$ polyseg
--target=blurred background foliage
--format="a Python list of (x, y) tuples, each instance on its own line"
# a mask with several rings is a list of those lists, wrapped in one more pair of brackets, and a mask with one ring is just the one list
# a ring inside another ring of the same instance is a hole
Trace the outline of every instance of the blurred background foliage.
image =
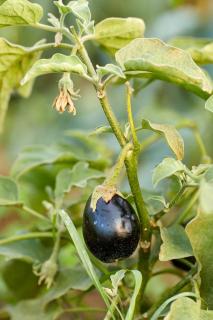
[[(47, 75), (36, 80), (32, 94), (29, 98), (24, 99), (15, 94), (12, 98), (6, 120), (4, 133), (0, 138), (0, 174), (8, 174), (12, 163), (21, 149), (26, 145), (43, 143), (48, 144), (63, 140), (63, 132), (68, 129), (82, 129), (90, 131), (99, 126), (107, 123), (91, 85), (77, 78), (74, 85), (81, 88), (81, 98), (76, 102), (77, 116), (73, 117), (66, 113), (59, 115), (52, 107), (52, 103), (58, 91), (57, 86), (59, 75)], [(144, 19), (146, 26), (145, 37), (158, 37), (166, 41), (177, 36), (213, 37), (213, 23), (212, 19), (213, 9), (213, 2), (209, 0), (152, 0), (148, 1), (142, 0), (122, 1), (124, 0), (110, 0), (106, 1), (100, 0), (91, 0), (90, 4), (93, 17), (96, 23), (105, 18), (112, 16), (118, 16), (122, 17), (135, 16)], [(134, 112), (137, 125), (140, 125), (142, 117), (158, 122), (176, 124), (185, 119), (193, 119), (198, 123), (210, 155), (213, 153), (213, 146), (211, 142), (213, 130), (212, 123), (212, 114), (204, 110), (204, 101), (185, 90), (157, 80), (138, 94), (134, 99)], [(0, 34), (13, 42), (27, 46), (31, 46), (40, 39), (45, 38), (49, 41), (54, 41), (54, 35), (30, 28), (18, 27), (1, 30)], [(141, 158), (143, 166), (140, 176), (143, 181), (143, 186), (151, 188), (151, 171), (154, 165), (160, 162), (163, 157), (170, 155), (170, 151), (162, 140), (149, 149)], [(110, 96), (114, 110), (124, 125), (126, 121), (124, 91), (122, 87), (110, 87)], [(196, 145), (189, 130), (182, 130), (186, 146), (185, 161), (189, 166), (196, 164), (200, 160)], [(110, 57), (97, 47), (89, 45), (91, 55), (95, 64), (103, 65), (109, 61)], [(45, 12), (57, 12), (52, 1), (35, 1), (44, 7)], [(110, 146), (118, 147), (116, 141), (109, 135), (101, 138), (110, 141)], [(49, 57), (54, 51), (44, 52), (43, 57)], [(209, 73), (213, 71), (207, 66)], [(44, 16), (44, 23), (47, 16)]]
[[(106, 120), (91, 85), (76, 78), (76, 86), (81, 88), (81, 99), (76, 102), (77, 116), (73, 117), (66, 113), (59, 115), (52, 107), (52, 103), (58, 91), (57, 84), (60, 76), (48, 75), (36, 80), (34, 89), (30, 97), (26, 99), (14, 95), (11, 100), (6, 120), (4, 133), (0, 138), (0, 174), (7, 174), (19, 151), (26, 145), (43, 143), (48, 144), (61, 140), (65, 130), (82, 128), (89, 131), (98, 126), (106, 124)], [(146, 24), (145, 37), (158, 37), (166, 41), (173, 37), (180, 36), (213, 37), (213, 23), (212, 19), (213, 5), (212, 0), (196, 0), (192, 1), (176, 0), (139, 0), (126, 1), (120, 0), (110, 0), (106, 2), (102, 0), (91, 0), (90, 4), (93, 17), (96, 23), (107, 17), (114, 16), (128, 17), (135, 16), (143, 18)], [(160, 81), (156, 81), (137, 95), (134, 100), (134, 113), (138, 126), (143, 116), (157, 122), (166, 122), (172, 124), (178, 123), (183, 119), (193, 119), (198, 123), (210, 154), (213, 154), (212, 135), (212, 114), (204, 110), (204, 102), (199, 98), (181, 88)], [(29, 28), (17, 27), (2, 30), (0, 34), (13, 42), (27, 46), (31, 46), (41, 38), (45, 38), (49, 41), (54, 41), (54, 35)], [(163, 142), (159, 142), (148, 150), (142, 157), (143, 169), (140, 175), (143, 180), (143, 186), (151, 188), (151, 169), (163, 158), (171, 153)], [(124, 125), (126, 121), (124, 93), (123, 88), (111, 87), (110, 96), (115, 111)], [(199, 155), (191, 133), (187, 130), (182, 130), (186, 147), (185, 161), (189, 165), (196, 164), (199, 160)], [(90, 52), (95, 64), (104, 65), (110, 58), (100, 48), (90, 45)], [(44, 6), (45, 12), (57, 12), (52, 1), (34, 1)], [(109, 145), (117, 147), (117, 143), (108, 135)], [(48, 51), (42, 55), (49, 57), (54, 52)]]
[[(81, 97), (76, 103), (77, 113), (75, 117), (66, 113), (60, 115), (52, 108), (52, 104), (58, 92), (57, 83), (61, 76), (55, 75), (47, 75), (37, 79), (31, 96), (27, 100), (16, 95), (12, 96), (6, 120), (4, 133), (0, 137), (0, 175), (9, 175), (11, 166), (18, 154), (25, 146), (35, 144), (48, 144), (64, 140), (64, 131), (76, 129), (85, 130), (85, 135), (99, 126), (107, 123), (92, 86), (85, 81), (75, 78), (75, 88), (81, 88)], [(96, 23), (105, 18), (113, 16), (122, 17), (136, 16), (144, 19), (146, 26), (145, 37), (158, 37), (166, 41), (177, 36), (213, 37), (213, 0), (207, 0), (115, 0), (90, 0), (93, 17)], [(212, 142), (213, 132), (213, 115), (204, 109), (204, 101), (193, 94), (171, 84), (160, 81), (156, 81), (149, 86), (145, 88), (135, 97), (133, 102), (135, 119), (138, 127), (143, 117), (159, 123), (177, 124), (186, 119), (194, 120), (198, 124), (209, 155), (213, 158), (213, 146)], [(171, 153), (164, 141), (159, 141), (147, 150), (140, 158), (140, 177), (143, 188), (152, 189), (151, 174), (154, 166)], [(31, 46), (40, 39), (45, 38), (50, 42), (54, 42), (54, 35), (29, 28), (18, 27), (5, 29), (0, 31), (0, 36), (5, 37), (14, 43), (18, 43), (27, 46)], [(121, 122), (124, 126), (127, 121), (125, 103), (125, 95), (124, 88), (112, 85), (109, 89), (109, 94), (113, 107)], [(21, 219), (21, 214), (10, 212), (5, 216), (5, 210), (0, 210), (0, 230), (2, 235), (6, 230), (10, 233), (30, 223), (27, 219)], [(185, 146), (185, 156), (184, 161), (189, 167), (200, 162), (200, 154), (192, 133), (187, 129), (182, 129), (181, 132), (184, 138)], [(111, 58), (98, 47), (91, 44), (89, 50), (95, 64), (105, 65)], [(38, 202), (36, 193), (39, 188), (43, 189), (48, 180), (47, 172), (40, 169), (40, 175), (41, 179), (33, 180), (36, 188), (28, 191), (31, 195), (35, 192), (34, 202)], [(119, 149), (117, 142), (112, 135), (108, 134), (100, 137), (116, 154)], [(37, 0), (44, 8), (44, 12), (57, 12), (52, 1)], [(4, 282), (0, 281), (0, 289), (1, 297), (9, 294), (4, 286)], [(159, 277), (158, 287), (161, 292), (164, 290), (165, 282)], [(43, 57), (50, 57), (54, 51), (44, 52)], [(213, 71), (209, 66), (205, 66), (212, 75)], [(23, 297), (24, 293), (20, 291), (19, 296)], [(33, 174), (27, 179), (34, 179)], [(144, 138), (147, 134), (143, 134), (140, 138)], [(43, 22), (47, 22), (45, 16)], [(36, 280), (32, 278), (32, 284)]]

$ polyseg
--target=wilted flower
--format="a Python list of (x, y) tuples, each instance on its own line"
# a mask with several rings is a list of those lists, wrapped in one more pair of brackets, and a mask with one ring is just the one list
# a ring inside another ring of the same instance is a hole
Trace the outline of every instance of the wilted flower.
[[(43, 281), (46, 284), (47, 288), (50, 288), (53, 283), (55, 276), (58, 270), (58, 266), (56, 262), (52, 259), (50, 257), (50, 259), (46, 261), (42, 264), (34, 267), (34, 271), (33, 269), (35, 275), (39, 276), (38, 284), (41, 285)], [(40, 268), (40, 272), (39, 270)]]
[(54, 102), (53, 105), (58, 112), (61, 113), (65, 112), (66, 111), (70, 113), (73, 113), (73, 115), (76, 115), (76, 110), (74, 105), (73, 100), (77, 100), (80, 96), (79, 94), (79, 90), (75, 91), (74, 90), (73, 83), (71, 79), (70, 80), (70, 75), (67, 73), (65, 73), (62, 78), (59, 82), (59, 95), (56, 97)]

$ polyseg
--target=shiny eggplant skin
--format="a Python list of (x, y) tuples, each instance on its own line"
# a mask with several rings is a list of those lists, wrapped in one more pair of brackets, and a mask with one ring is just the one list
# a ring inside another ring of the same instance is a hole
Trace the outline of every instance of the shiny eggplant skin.
[(140, 227), (138, 218), (133, 208), (127, 200), (118, 195), (114, 195), (112, 199), (107, 203), (101, 197), (97, 202), (96, 208), (95, 212), (91, 207), (91, 195), (88, 200), (85, 207), (83, 219), (83, 235), (85, 243), (92, 254), (101, 261), (107, 263), (111, 263), (119, 259), (123, 259), (129, 257), (135, 250), (138, 244), (140, 237)]

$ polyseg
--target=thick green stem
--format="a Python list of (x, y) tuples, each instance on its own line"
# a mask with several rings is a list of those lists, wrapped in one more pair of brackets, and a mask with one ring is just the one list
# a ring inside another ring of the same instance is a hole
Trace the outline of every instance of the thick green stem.
[(98, 90), (98, 97), (101, 104), (104, 112), (109, 123), (118, 141), (121, 147), (124, 147), (127, 142), (127, 141), (123, 133), (117, 120), (115, 115), (112, 110), (108, 99), (105, 91), (100, 90), (99, 92)]
[[(143, 277), (143, 282), (139, 299), (141, 299), (146, 285), (148, 281), (150, 275), (149, 264), (149, 258), (151, 239), (151, 227), (148, 214), (142, 195), (137, 172), (137, 157), (134, 150), (128, 152), (126, 157), (125, 164), (128, 178), (131, 190), (133, 195), (141, 225), (141, 243), (139, 257), (139, 269), (142, 273)], [(107, 96), (106, 92), (102, 86), (98, 82), (95, 86), (99, 100), (102, 106), (103, 110), (110, 125), (119, 143), (122, 148), (126, 145), (127, 141), (121, 129), (118, 121), (112, 109)], [(95, 79), (97, 76), (93, 66), (86, 50), (82, 43), (78, 40), (79, 48), (79, 52), (83, 61), (87, 66), (90, 75)]]

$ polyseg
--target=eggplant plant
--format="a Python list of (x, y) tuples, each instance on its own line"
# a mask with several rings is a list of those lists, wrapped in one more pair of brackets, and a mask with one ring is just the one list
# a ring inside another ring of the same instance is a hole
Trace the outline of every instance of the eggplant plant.
[[(170, 83), (200, 97), (203, 113), (213, 112), (213, 89), (211, 77), (202, 66), (213, 62), (213, 43), (211, 39), (181, 38), (172, 39), (166, 43), (159, 38), (146, 38), (144, 20), (137, 18), (108, 18), (97, 23), (93, 19), (87, 0), (67, 1), (65, 5), (61, 0), (54, 1), (55, 13), (49, 13), (46, 25), (40, 21), (45, 14), (41, 5), (27, 0), (0, 0), (0, 28), (8, 27), (38, 29), (54, 35), (54, 42), (40, 40), (31, 47), (25, 47), (0, 37), (0, 127), (2, 131), (10, 96), (15, 92), (27, 98), (33, 89), (34, 79), (56, 72), (60, 77), (52, 112), (67, 113), (78, 118), (78, 99), (85, 94), (79, 84), (89, 82), (90, 90), (94, 91), (107, 120), (108, 126), (97, 126), (92, 132), (69, 130), (63, 143), (55, 141), (50, 145), (33, 145), (22, 150), (12, 166), (10, 176), (0, 176), (0, 205), (2, 210), (12, 210), (26, 216), (28, 223), (26, 228), (4, 236), (0, 240), (1, 269), (4, 286), (11, 291), (1, 302), (0, 319), (24, 320), (85, 319), (125, 319), (208, 320), (213, 319), (213, 204), (212, 200), (213, 186), (213, 168), (211, 156), (208, 152), (196, 122), (184, 119), (174, 127), (169, 118), (155, 123), (146, 118), (136, 119), (133, 114), (135, 96), (159, 80)], [(161, 193), (145, 190), (139, 172), (143, 171), (140, 158), (160, 140), (164, 140), (170, 150), (170, 156), (162, 159), (150, 174), (154, 187), (161, 183), (165, 188)], [(184, 161), (184, 142), (179, 129), (187, 129), (193, 134), (200, 157), (200, 163), (189, 168)], [(123, 109), (126, 113), (126, 124), (119, 120), (115, 106), (110, 103), (109, 92), (123, 87), (125, 98)], [(176, 277), (157, 298), (152, 296), (158, 281), (150, 292), (150, 283), (165, 274)], [(107, 52), (108, 64), (96, 66), (89, 53), (89, 45)], [(116, 139), (119, 148), (118, 155), (113, 155), (104, 139), (107, 134)], [(88, 301), (97, 296), (102, 300), (95, 306)], [(171, 181), (175, 181), (176, 188), (172, 188)], [(124, 180), (128, 181), (128, 187), (124, 186)], [(45, 51), (45, 58), (40, 57)]]

